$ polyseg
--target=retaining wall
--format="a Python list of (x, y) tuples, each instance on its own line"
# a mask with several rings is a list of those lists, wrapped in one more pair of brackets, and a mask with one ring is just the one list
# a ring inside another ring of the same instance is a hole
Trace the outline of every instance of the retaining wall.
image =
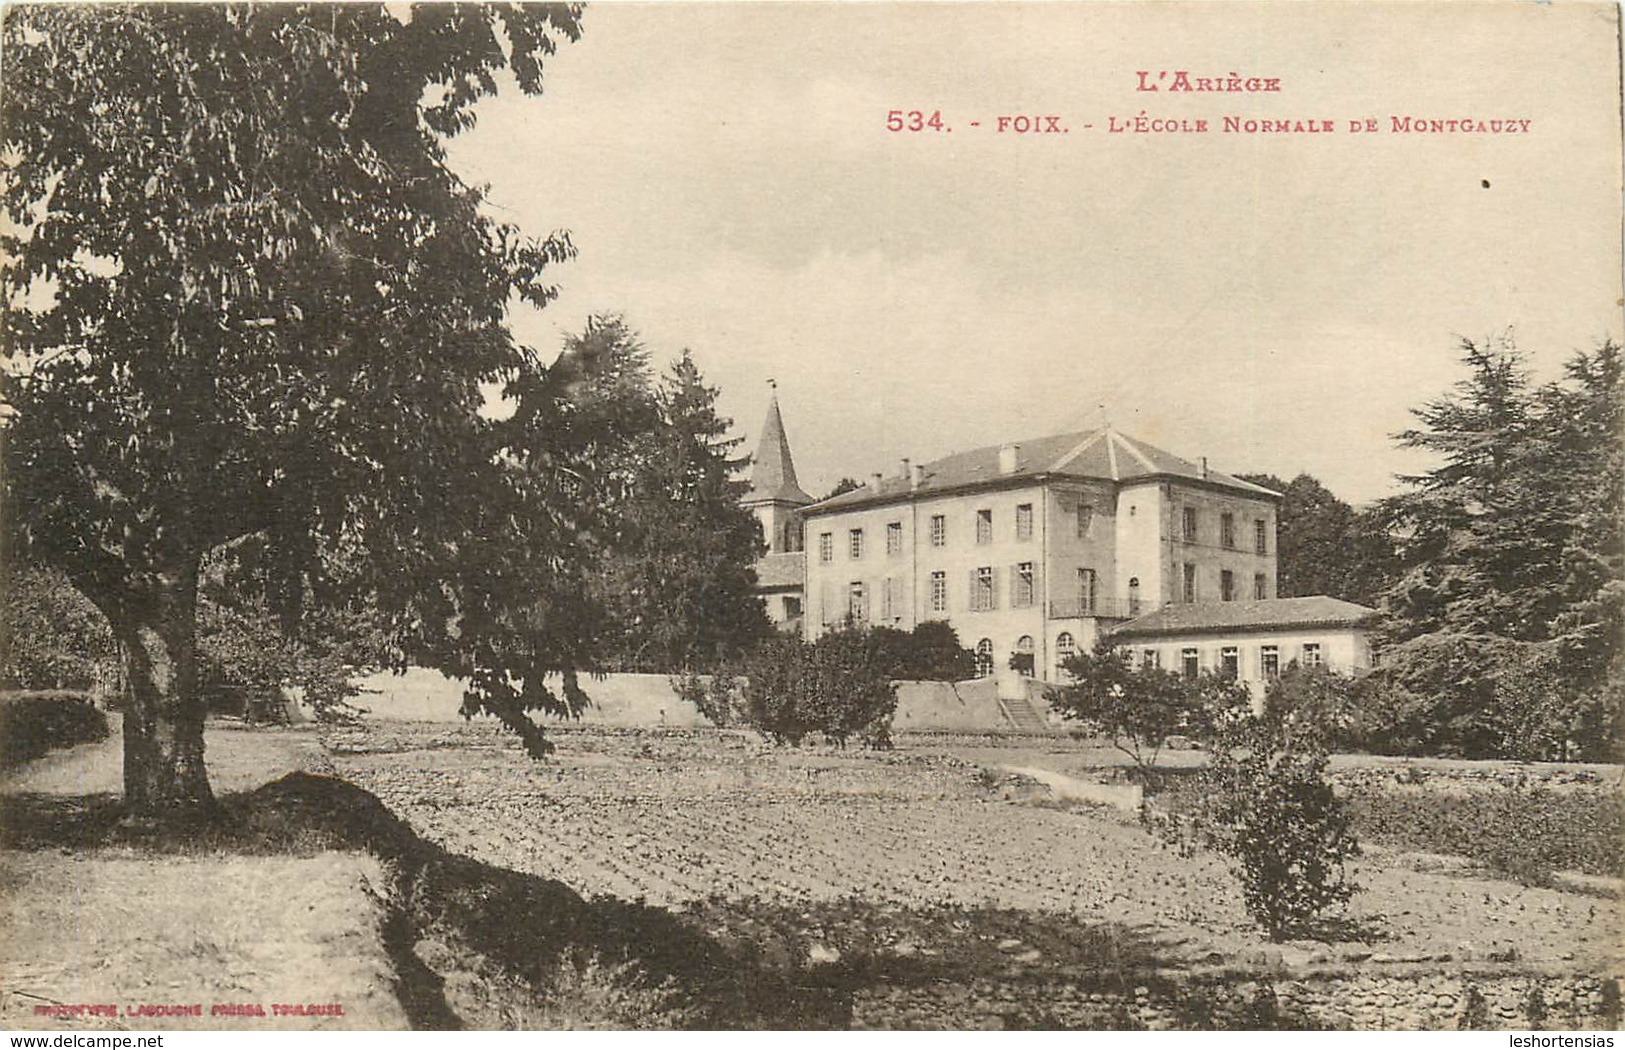
[[(1007, 731), (1011, 728), (999, 705), (996, 683), (991, 678), (955, 683), (924, 681), (899, 682), (893, 732), (926, 731), (982, 733)], [(581, 716), (583, 724), (690, 728), (710, 725), (694, 705), (677, 698), (667, 675), (626, 673), (583, 679), (582, 686), (594, 704)], [(422, 668), (411, 668), (402, 675), (385, 672), (368, 676), (359, 683), (364, 692), (357, 702), (368, 710), (371, 718), (454, 723), (462, 721), (460, 710), (465, 682)], [(556, 680), (549, 683), (556, 690), (561, 683)]]
[(1620, 1025), (1619, 979), (1570, 975), (1413, 973), (1252, 977), (1213, 974), (1150, 978), (1129, 988), (1111, 981), (1005, 983), (993, 980), (958, 987), (926, 986), (865, 990), (854, 1005), (853, 1027), (890, 1029), (905, 1019), (932, 1018), (932, 1026), (947, 1029), (986, 1027), (990, 1016), (1010, 1028), (1059, 1028), (1183, 1030), (1315, 1029), (1320, 1030), (1613, 1030)]

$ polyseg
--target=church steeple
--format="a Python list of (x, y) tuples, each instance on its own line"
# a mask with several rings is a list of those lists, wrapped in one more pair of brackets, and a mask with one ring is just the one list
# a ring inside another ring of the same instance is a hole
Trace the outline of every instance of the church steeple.
[(800, 506), (812, 503), (813, 499), (799, 487), (776, 395), (776, 384), (770, 380), (769, 384), (775, 391), (771, 398), (758, 449), (753, 461), (751, 476), (751, 489), (744, 502), (748, 505), (772, 502)]

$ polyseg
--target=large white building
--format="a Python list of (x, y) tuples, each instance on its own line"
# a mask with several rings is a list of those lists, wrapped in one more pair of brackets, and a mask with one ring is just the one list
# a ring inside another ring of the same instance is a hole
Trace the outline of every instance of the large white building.
[(1059, 663), (1110, 627), (1172, 603), (1265, 598), (1274, 596), (1276, 493), (1188, 461), (1107, 428), (977, 449), (912, 466), (893, 478), (874, 476), (866, 487), (802, 508), (806, 571), (804, 632), (811, 638), (846, 621), (910, 628), (923, 620), (947, 620), (978, 656), (985, 673), (1016, 665), (1049, 681), (1059, 678)]
[(948, 621), (988, 674), (1016, 668), (1054, 682), (1062, 677), (1061, 661), (1107, 632), (1138, 650), (1140, 659), (1174, 669), (1222, 670), (1255, 684), (1296, 658), (1357, 672), (1372, 663), (1366, 632), (1373, 610), (1323, 597), (1279, 600), (1276, 594), (1276, 526), (1279, 494), (1106, 428), (980, 448), (919, 464), (905, 463), (895, 476), (875, 475), (861, 488), (816, 503), (800, 488), (776, 396), (769, 407), (745, 503), (757, 512), (769, 550), (757, 566), (761, 592), (774, 621), (811, 639), (847, 623), (908, 628), (928, 619)]

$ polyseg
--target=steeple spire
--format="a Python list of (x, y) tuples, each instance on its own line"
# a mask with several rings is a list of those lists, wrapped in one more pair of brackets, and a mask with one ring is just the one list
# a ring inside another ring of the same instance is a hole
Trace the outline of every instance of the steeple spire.
[(746, 498), (746, 503), (776, 501), (799, 505), (809, 504), (814, 501), (799, 486), (776, 395), (776, 381), (769, 379), (769, 386), (773, 389), (757, 452), (753, 460), (750, 492)]

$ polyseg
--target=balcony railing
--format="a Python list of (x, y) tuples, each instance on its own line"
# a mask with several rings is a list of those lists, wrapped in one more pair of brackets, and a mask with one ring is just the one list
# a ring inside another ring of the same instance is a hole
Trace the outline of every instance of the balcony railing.
[(1051, 600), (1049, 614), (1051, 619), (1084, 618), (1116, 619), (1121, 620), (1130, 619), (1151, 611), (1156, 607), (1154, 603), (1141, 599), (1098, 598), (1092, 601), (1079, 597), (1069, 599)]

